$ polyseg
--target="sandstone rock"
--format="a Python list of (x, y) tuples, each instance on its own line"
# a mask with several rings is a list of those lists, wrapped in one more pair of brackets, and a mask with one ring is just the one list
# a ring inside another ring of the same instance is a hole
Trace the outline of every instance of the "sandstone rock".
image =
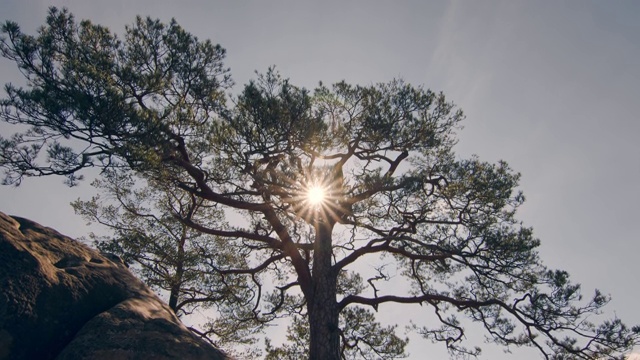
[(145, 285), (129, 272), (124, 263), (113, 261), (92, 249), (51, 229), (28, 220), (0, 213), (0, 285), (2, 292), (0, 299), (0, 359), (227, 359), (224, 354), (188, 330), (165, 304)]

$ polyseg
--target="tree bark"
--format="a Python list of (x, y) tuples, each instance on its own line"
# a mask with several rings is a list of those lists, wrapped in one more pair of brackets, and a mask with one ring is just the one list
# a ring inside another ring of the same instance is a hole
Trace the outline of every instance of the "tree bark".
[(170, 295), (168, 304), (172, 311), (177, 314), (177, 307), (179, 296), (180, 288), (178, 287), (180, 286), (175, 284), (171, 286), (171, 288)]
[(316, 224), (316, 236), (314, 248), (312, 275), (312, 295), (307, 301), (307, 305), (310, 329), (310, 339), (309, 360), (340, 360), (339, 313), (336, 299), (337, 277), (332, 266), (332, 245), (331, 233), (333, 224), (327, 221), (318, 220)]
[(178, 307), (178, 302), (181, 291), (182, 283), (182, 279), (184, 275), (184, 265), (186, 236), (186, 231), (183, 227), (182, 235), (178, 244), (178, 248), (177, 261), (175, 266), (176, 270), (175, 277), (170, 281), (171, 287), (170, 291), (169, 306), (173, 311), (173, 312), (177, 314)]

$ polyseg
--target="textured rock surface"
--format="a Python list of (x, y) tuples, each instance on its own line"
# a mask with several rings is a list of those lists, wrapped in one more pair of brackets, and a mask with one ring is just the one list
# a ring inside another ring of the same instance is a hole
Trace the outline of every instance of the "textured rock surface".
[(123, 264), (111, 260), (95, 251), (55, 231), (28, 220), (0, 213), (0, 285), (2, 292), (0, 299), (0, 359), (225, 359), (224, 354), (190, 332), (146, 285), (133, 276)]

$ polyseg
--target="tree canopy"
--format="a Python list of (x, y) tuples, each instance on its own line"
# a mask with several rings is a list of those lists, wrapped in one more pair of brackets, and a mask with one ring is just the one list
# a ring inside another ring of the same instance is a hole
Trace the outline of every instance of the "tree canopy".
[[(171, 206), (164, 208), (171, 219), (159, 224), (176, 224), (211, 237), (209, 241), (245, 254), (243, 261), (211, 261), (206, 268), (211, 274), (240, 276), (256, 295), (251, 301), (259, 316), (292, 317), (291, 338), (298, 345), (268, 346), (268, 356), (317, 359), (360, 358), (391, 358), (403, 356), (406, 340), (395, 335), (395, 327), (383, 327), (374, 316), (384, 303), (420, 304), (425, 316), (415, 315), (413, 330), (432, 342), (442, 343), (456, 356), (478, 355), (481, 349), (464, 343), (468, 323), (475, 322), (485, 329), (486, 339), (505, 347), (526, 346), (537, 348), (543, 357), (559, 359), (615, 357), (639, 342), (640, 327), (629, 328), (619, 319), (592, 321), (610, 299), (598, 291), (584, 300), (580, 286), (570, 282), (567, 272), (545, 268), (538, 256), (539, 239), (514, 216), (525, 197), (517, 190), (519, 175), (503, 162), (491, 164), (474, 157), (461, 160), (454, 152), (456, 133), (464, 116), (444, 95), (397, 80), (370, 86), (320, 83), (313, 91), (295, 86), (271, 69), (245, 86), (237, 96), (226, 96), (233, 82), (223, 63), (225, 52), (220, 46), (196, 38), (173, 21), (168, 24), (138, 17), (121, 38), (88, 20), (77, 23), (68, 11), (52, 8), (45, 24), (34, 37), (23, 33), (15, 22), (2, 25), (1, 55), (15, 62), (27, 81), (25, 87), (6, 85), (6, 97), (0, 101), (2, 121), (28, 127), (0, 141), (0, 165), (5, 171), (5, 184), (18, 184), (26, 176), (64, 175), (69, 186), (77, 184), (84, 168), (99, 167), (107, 178), (116, 170), (162, 192), (165, 188), (199, 205), (191, 215)], [(427, 321), (429, 312), (438, 324)]]

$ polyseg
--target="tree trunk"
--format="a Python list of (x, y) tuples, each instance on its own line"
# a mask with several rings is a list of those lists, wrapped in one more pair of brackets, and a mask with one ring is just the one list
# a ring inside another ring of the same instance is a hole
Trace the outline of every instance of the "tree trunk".
[(171, 287), (170, 292), (169, 302), (169, 306), (173, 311), (177, 315), (179, 297), (181, 293), (182, 283), (182, 279), (184, 275), (184, 265), (186, 236), (186, 230), (187, 229), (183, 228), (181, 237), (178, 244), (178, 250), (176, 262), (175, 267), (175, 274), (174, 278), (170, 280)]
[(171, 284), (170, 296), (169, 297), (169, 302), (168, 304), (172, 311), (177, 314), (178, 307), (178, 302), (181, 288), (181, 284), (183, 272), (181, 265), (176, 274), (176, 277)]
[(332, 259), (331, 231), (333, 226), (328, 222), (319, 221), (316, 225), (316, 237), (314, 247), (314, 256), (312, 273), (313, 289), (311, 298), (307, 300), (307, 305), (310, 329), (310, 360), (340, 360), (339, 315), (337, 308), (336, 294), (337, 284), (337, 277), (331, 265)]

